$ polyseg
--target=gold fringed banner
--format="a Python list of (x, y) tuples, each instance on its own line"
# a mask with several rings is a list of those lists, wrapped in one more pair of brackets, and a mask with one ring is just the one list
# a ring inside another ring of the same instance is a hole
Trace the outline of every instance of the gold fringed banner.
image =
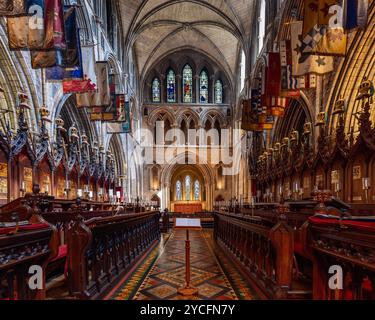
[(9, 16), (7, 17), (15, 16), (26, 15), (26, 9), (25, 0), (1, 0), (0, 3), (0, 16)]

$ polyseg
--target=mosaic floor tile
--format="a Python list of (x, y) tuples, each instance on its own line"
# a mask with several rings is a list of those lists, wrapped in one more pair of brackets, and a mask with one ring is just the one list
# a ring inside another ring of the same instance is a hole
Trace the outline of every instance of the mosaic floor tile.
[(201, 232), (195, 231), (190, 233), (191, 247), (191, 284), (199, 289), (199, 295), (192, 297), (184, 297), (179, 295), (177, 290), (185, 284), (185, 231), (174, 231), (169, 238), (163, 238), (162, 244), (156, 247), (149, 253), (135, 270), (112, 295), (109, 299), (122, 300), (128, 299), (141, 300), (236, 300), (240, 299), (247, 300), (260, 299), (256, 292), (244, 279), (231, 261), (215, 243), (212, 238), (212, 230), (205, 230)]

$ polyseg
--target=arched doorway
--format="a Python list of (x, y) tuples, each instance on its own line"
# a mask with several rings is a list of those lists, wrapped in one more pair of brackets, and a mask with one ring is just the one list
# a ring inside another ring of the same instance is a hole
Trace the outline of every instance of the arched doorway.
[(173, 212), (186, 213), (193, 213), (202, 212), (206, 207), (206, 185), (205, 180), (201, 172), (197, 166), (189, 165), (176, 165), (171, 178), (170, 189), (171, 209)]

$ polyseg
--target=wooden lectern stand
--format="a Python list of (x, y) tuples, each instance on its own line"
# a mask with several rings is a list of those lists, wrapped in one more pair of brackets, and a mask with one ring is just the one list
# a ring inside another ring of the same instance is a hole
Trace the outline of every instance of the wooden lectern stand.
[(198, 289), (191, 286), (190, 283), (190, 247), (189, 230), (202, 230), (201, 223), (200, 219), (176, 218), (174, 222), (174, 228), (177, 229), (186, 230), (185, 253), (185, 287), (178, 289), (178, 294), (185, 296), (192, 296), (198, 294)]

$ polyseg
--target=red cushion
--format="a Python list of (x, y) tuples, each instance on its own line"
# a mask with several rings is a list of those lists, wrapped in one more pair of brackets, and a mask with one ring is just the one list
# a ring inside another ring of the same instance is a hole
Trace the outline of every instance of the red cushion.
[(315, 217), (309, 217), (309, 221), (314, 224), (327, 225), (337, 225), (341, 224), (345, 226), (352, 227), (356, 227), (354, 228), (370, 231), (375, 231), (375, 222), (354, 221), (350, 220), (344, 220), (334, 219)]
[[(32, 224), (20, 226), (19, 227), (18, 232), (23, 231), (27, 231), (40, 229), (44, 229), (49, 227), (49, 224), (43, 223), (36, 223)], [(7, 234), (12, 232), (17, 228), (15, 227), (6, 227), (4, 228), (0, 228), (0, 235)]]
[(55, 261), (66, 257), (67, 255), (67, 246), (65, 243), (64, 245), (60, 245), (58, 249), (58, 255), (53, 259), (50, 261)]

